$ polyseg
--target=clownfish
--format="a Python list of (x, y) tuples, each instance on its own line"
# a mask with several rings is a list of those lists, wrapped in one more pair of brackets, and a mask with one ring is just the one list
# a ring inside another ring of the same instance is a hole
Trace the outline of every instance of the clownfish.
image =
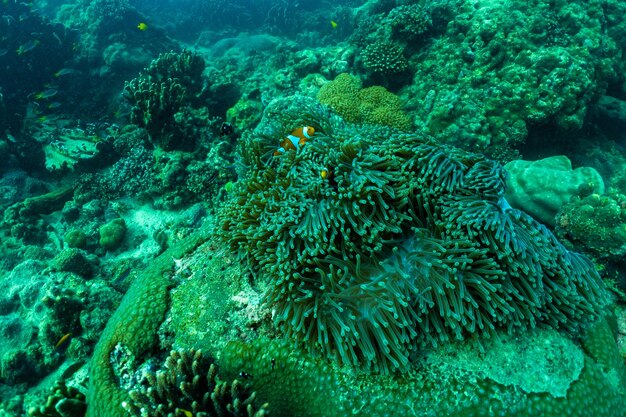
[(315, 129), (310, 126), (305, 126), (296, 129), (289, 135), (281, 141), (279, 148), (274, 152), (274, 157), (282, 154), (289, 150), (297, 150), (303, 145), (310, 139), (312, 138), (315, 133)]

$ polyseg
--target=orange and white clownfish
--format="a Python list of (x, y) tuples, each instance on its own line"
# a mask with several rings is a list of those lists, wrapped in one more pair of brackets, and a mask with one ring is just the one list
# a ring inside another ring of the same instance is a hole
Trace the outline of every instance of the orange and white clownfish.
[(280, 146), (274, 153), (274, 157), (282, 154), (289, 150), (297, 150), (303, 145), (310, 139), (312, 138), (315, 133), (315, 129), (310, 126), (305, 126), (296, 129), (289, 135), (281, 141)]

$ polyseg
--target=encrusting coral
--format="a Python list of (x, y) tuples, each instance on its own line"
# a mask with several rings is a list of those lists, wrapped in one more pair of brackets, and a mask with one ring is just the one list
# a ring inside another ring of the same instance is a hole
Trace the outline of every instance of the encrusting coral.
[(118, 385), (119, 379), (112, 361), (113, 353), (121, 347), (129, 357), (140, 358), (156, 344), (156, 336), (158, 328), (165, 318), (168, 306), (169, 292), (172, 282), (169, 277), (173, 272), (176, 260), (181, 258), (193, 250), (206, 239), (205, 233), (201, 230), (183, 240), (154, 259), (150, 266), (138, 274), (114, 315), (110, 319), (94, 351), (90, 373), (90, 386), (87, 394), (88, 406), (86, 417), (118, 417), (124, 414), (122, 403), (129, 400), (128, 393)]
[[(589, 260), (564, 248), (549, 230), (521, 211), (510, 208), (504, 198), (504, 172), (502, 166), (479, 155), (438, 145), (422, 134), (402, 134), (389, 128), (349, 125), (313, 102), (291, 98), (271, 103), (256, 131), (244, 134), (241, 142), (242, 160), (247, 169), (234, 191), (236, 197), (221, 211), (223, 234), (233, 250), (241, 253), (257, 279), (268, 283), (264, 301), (272, 308), (276, 324), (293, 340), (346, 364), (383, 372), (407, 368), (409, 357), (421, 348), (433, 347), (450, 340), (544, 326), (573, 332), (600, 315), (608, 301), (606, 290)], [(314, 126), (316, 134), (297, 150), (272, 157), (282, 138), (298, 126)]]

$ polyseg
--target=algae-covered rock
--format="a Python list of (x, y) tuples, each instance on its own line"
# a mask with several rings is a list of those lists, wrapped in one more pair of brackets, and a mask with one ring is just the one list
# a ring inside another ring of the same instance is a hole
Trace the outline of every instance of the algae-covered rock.
[(586, 196), (576, 196), (563, 206), (556, 217), (556, 230), (559, 235), (573, 243), (598, 260), (612, 262), (616, 265), (623, 264), (626, 253), (626, 196), (622, 194), (612, 193), (606, 195), (593, 194)]
[(74, 248), (69, 248), (60, 252), (51, 262), (51, 266), (54, 270), (75, 273), (84, 277), (90, 277), (93, 272), (93, 268), (92, 261), (88, 259), (80, 249)]
[(108, 250), (113, 250), (119, 247), (125, 235), (127, 230), (125, 221), (121, 218), (117, 218), (101, 226), (99, 230), (100, 235), (99, 244), (104, 248)]
[(69, 248), (84, 248), (86, 244), (87, 238), (86, 234), (82, 230), (78, 229), (74, 229), (69, 231), (65, 234), (64, 239), (67, 244)]
[(554, 227), (556, 214), (572, 197), (582, 192), (588, 194), (595, 193), (602, 194), (604, 190), (604, 183), (602, 177), (595, 169), (588, 167), (572, 168), (571, 162), (566, 156), (560, 155), (534, 161), (515, 160), (506, 164), (505, 169), (510, 173), (507, 183), (506, 199), (511, 206), (523, 210), (545, 224)]
[(227, 110), (226, 116), (226, 120), (233, 125), (240, 131), (241, 131), (253, 128), (260, 121), (263, 109), (262, 103), (259, 101), (245, 98), (241, 98), (234, 106)]

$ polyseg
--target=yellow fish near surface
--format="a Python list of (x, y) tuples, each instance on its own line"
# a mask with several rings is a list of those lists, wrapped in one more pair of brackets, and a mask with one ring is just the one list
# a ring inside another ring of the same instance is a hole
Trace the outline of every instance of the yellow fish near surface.
[(332, 20), (331, 19), (330, 23), (333, 29), (336, 29), (338, 25), (337, 22), (336, 22)]
[(141, 31), (145, 31), (148, 27), (147, 23), (141, 22), (137, 25), (137, 28)]

